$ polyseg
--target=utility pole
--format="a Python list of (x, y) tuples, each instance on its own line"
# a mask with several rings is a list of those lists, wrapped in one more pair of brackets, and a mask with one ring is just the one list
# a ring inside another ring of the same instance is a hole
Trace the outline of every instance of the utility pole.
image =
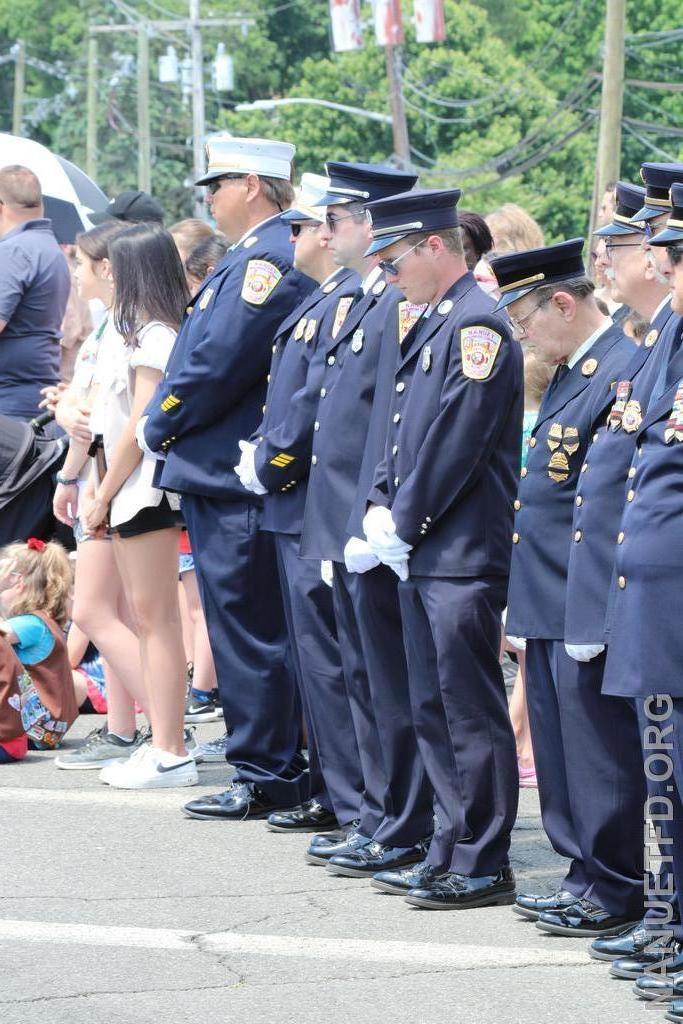
[[(193, 132), (193, 180), (198, 180), (204, 173), (205, 108), (204, 91), (202, 37), (200, 23), (200, 0), (189, 0), (189, 7), (192, 71), (192, 110)], [(203, 210), (202, 196), (195, 189), (195, 215), (201, 218)]]
[(623, 110), (626, 18), (626, 0), (607, 0), (603, 59), (601, 105), (598, 140), (594, 191), (590, 230), (595, 228), (600, 201), (608, 183), (619, 178), (621, 157), (621, 125)]
[(98, 46), (97, 37), (91, 33), (88, 42), (86, 113), (87, 122), (86, 139), (86, 172), (95, 181), (97, 170), (97, 91), (96, 87), (97, 75)]
[(138, 27), (137, 40), (137, 105), (138, 139), (138, 188), (147, 192), (151, 192), (151, 148), (150, 125), (149, 96), (149, 43), (148, 28), (145, 23), (140, 23)]
[(14, 73), (13, 112), (12, 130), (13, 134), (18, 136), (22, 134), (23, 108), (24, 104), (25, 82), (25, 62), (26, 54), (24, 41), (17, 41), (12, 48), (15, 66)]
[(408, 129), (403, 95), (400, 50), (398, 46), (387, 44), (385, 48), (386, 69), (392, 118), (393, 143), (394, 153), (400, 163), (401, 169), (408, 170), (411, 166), (411, 161)]

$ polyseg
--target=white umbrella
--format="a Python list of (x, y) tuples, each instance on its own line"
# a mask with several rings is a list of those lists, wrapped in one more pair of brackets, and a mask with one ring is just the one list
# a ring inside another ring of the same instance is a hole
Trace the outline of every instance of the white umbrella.
[(79, 168), (69, 161), (53, 153), (44, 146), (32, 140), (0, 132), (0, 167), (17, 164), (25, 166), (34, 172), (39, 179), (44, 198), (45, 214), (51, 219), (54, 232), (59, 242), (63, 244), (74, 242), (75, 235), (91, 226), (88, 216), (90, 212), (102, 210), (107, 206), (108, 200), (100, 188)]

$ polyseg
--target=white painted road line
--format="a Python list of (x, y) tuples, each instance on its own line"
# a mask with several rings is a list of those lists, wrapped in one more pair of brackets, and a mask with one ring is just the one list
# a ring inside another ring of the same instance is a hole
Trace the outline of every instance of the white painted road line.
[(583, 948), (575, 951), (552, 948), (552, 940), (544, 947), (519, 947), (512, 949), (503, 947), (390, 941), (320, 938), (295, 935), (242, 934), (233, 932), (194, 933), (186, 930), (143, 928), (105, 927), (96, 925), (0, 919), (0, 941), (136, 948), (164, 950), (204, 952), (217, 955), (236, 954), (251, 956), (272, 956), (318, 960), (345, 960), (380, 963), (424, 964), (461, 970), (492, 967), (595, 966)]

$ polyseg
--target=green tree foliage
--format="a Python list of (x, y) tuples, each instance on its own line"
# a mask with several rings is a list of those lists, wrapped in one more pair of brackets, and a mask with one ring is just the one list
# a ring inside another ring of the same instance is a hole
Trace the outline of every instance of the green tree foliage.
[[(523, 204), (540, 220), (549, 240), (585, 232), (593, 184), (605, 2), (575, 0), (446, 0), (447, 43), (438, 45), (417, 45), (410, 24), (411, 0), (403, 0), (407, 39), (403, 48), (405, 96), (413, 159), (424, 185), (463, 187), (463, 206), (484, 212), (507, 200)], [(255, 20), (245, 35), (237, 28), (204, 31), (208, 129), (287, 138), (297, 144), (297, 170), (322, 171), (325, 159), (391, 160), (392, 130), (381, 123), (314, 106), (285, 106), (270, 112), (237, 112), (235, 105), (266, 97), (314, 97), (388, 114), (384, 53), (374, 42), (368, 4), (365, 50), (338, 55), (330, 51), (327, 0), (251, 0), (215, 0), (201, 4), (204, 17), (222, 17), (241, 11)], [(85, 67), (88, 22), (125, 23), (120, 0), (52, 0), (48, 6), (38, 0), (0, 0), (0, 57), (18, 37), (26, 41), (29, 55), (52, 64), (61, 61), (68, 81), (30, 66), (27, 71), (26, 132), (83, 165), (85, 157)], [(109, 195), (137, 184), (135, 34), (101, 36), (98, 81), (98, 181)], [(161, 86), (156, 80), (157, 59), (172, 39), (154, 35), (150, 43), (153, 188), (173, 218), (191, 214), (191, 112), (177, 85)], [(646, 159), (677, 159), (683, 155), (683, 93), (627, 85), (621, 176), (636, 180), (639, 163)], [(655, 35), (683, 25), (679, 0), (633, 0), (628, 6), (627, 80), (674, 82), (681, 81), (680, 43)], [(220, 40), (235, 58), (235, 93), (218, 95), (210, 89), (208, 65)], [(186, 17), (186, 0), (127, 0), (122, 9), (139, 18)], [(0, 65), (0, 120), (6, 131), (11, 120), (12, 64)], [(187, 38), (181, 33), (175, 37), (179, 58), (186, 54)]]

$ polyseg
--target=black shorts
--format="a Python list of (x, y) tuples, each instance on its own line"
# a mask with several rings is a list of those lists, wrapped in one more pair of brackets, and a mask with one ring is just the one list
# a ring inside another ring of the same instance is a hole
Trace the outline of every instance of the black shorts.
[(134, 537), (150, 532), (171, 528), (182, 528), (184, 524), (181, 512), (172, 509), (165, 493), (159, 505), (146, 507), (137, 512), (131, 519), (124, 523), (112, 528), (110, 532), (124, 538)]

